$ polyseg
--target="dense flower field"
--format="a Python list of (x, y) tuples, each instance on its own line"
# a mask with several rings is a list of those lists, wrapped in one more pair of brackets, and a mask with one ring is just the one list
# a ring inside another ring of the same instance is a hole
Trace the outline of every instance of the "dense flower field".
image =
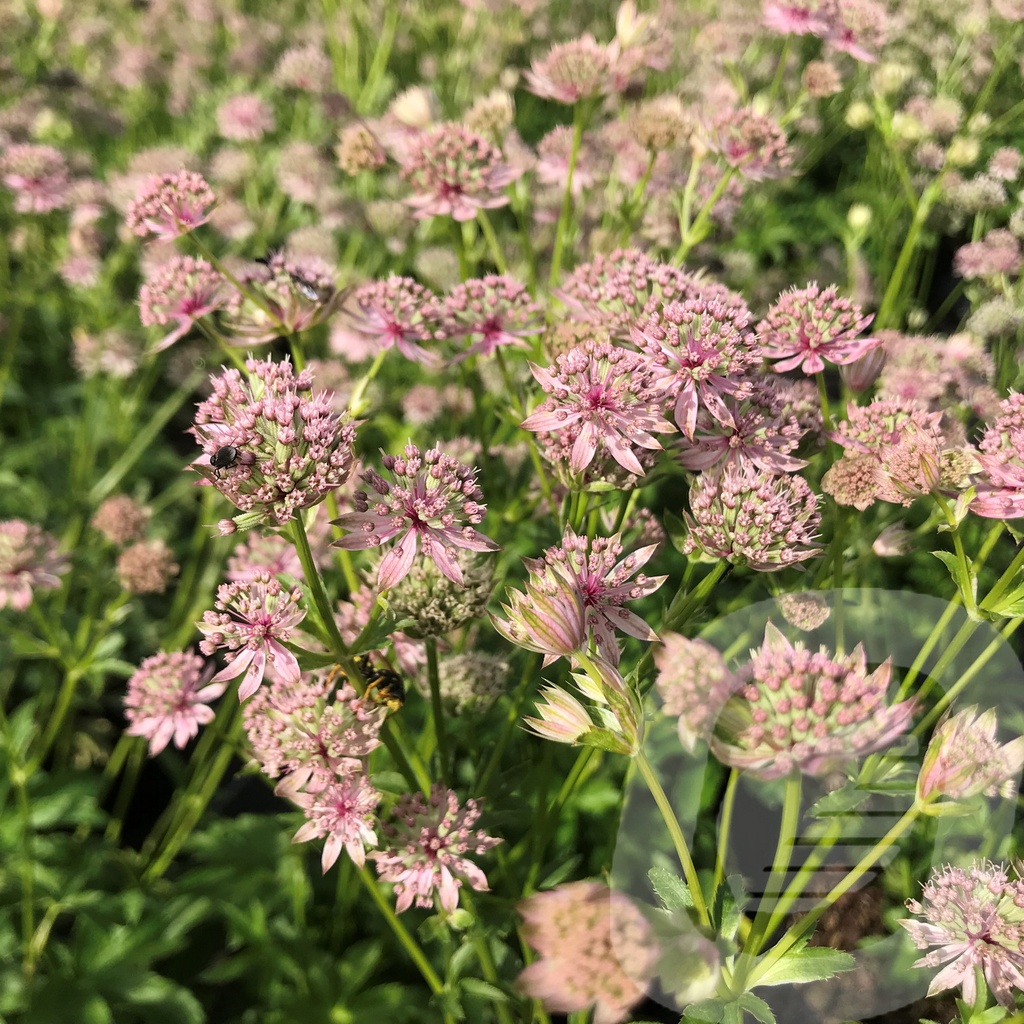
[(1024, 1022), (1024, 853), (1017, 813), (1024, 758), (1024, 547), (1024, 284), (1024, 0), (625, 0), (616, 8), (584, 0), (353, 0), (267, 5), (241, 0), (7, 0), (0, 12), (0, 584), (0, 1024), (542, 1022)]

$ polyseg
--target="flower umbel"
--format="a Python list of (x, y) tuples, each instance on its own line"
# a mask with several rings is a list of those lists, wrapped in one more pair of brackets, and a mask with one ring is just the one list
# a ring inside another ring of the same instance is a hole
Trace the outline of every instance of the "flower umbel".
[(486, 507), (482, 502), (483, 495), (475, 483), (476, 470), (433, 448), (423, 453), (410, 442), (399, 457), (382, 453), (382, 464), (394, 480), (393, 485), (373, 470), (363, 472), (363, 480), (371, 490), (357, 490), (354, 499), (355, 510), (331, 522), (351, 532), (333, 545), (348, 550), (361, 550), (382, 545), (396, 538), (398, 542), (380, 562), (377, 584), (379, 590), (388, 590), (409, 573), (419, 548), (450, 579), (461, 586), (464, 576), (455, 558), (455, 548), (484, 552), (496, 551), (500, 547), (473, 527), (485, 518)]
[(453, 913), (458, 903), (458, 890), (465, 882), (476, 891), (490, 891), (484, 873), (463, 855), (469, 852), (483, 854), (502, 840), (490, 837), (481, 830), (472, 830), (481, 813), (476, 801), (470, 799), (460, 808), (457, 796), (453, 791), (435, 783), (428, 799), (419, 793), (403, 795), (393, 810), (391, 822), (383, 826), (382, 833), (389, 843), (389, 848), (369, 855), (375, 860), (379, 878), (395, 884), (396, 912), (401, 913), (415, 903), (416, 907), (431, 908), (437, 901), (446, 913)]
[(182, 170), (175, 173), (168, 173), (151, 176), (138, 195), (129, 205), (126, 215), (126, 226), (136, 235), (168, 240), (187, 234), (208, 220), (215, 201), (214, 194), (201, 174), (193, 171)]
[(892, 672), (889, 660), (868, 674), (863, 646), (859, 645), (848, 655), (835, 657), (822, 648), (815, 654), (800, 644), (793, 644), (769, 621), (761, 649), (753, 652), (751, 661), (736, 671), (736, 690), (723, 709), (710, 743), (713, 754), (727, 766), (747, 770), (762, 781), (780, 778), (796, 770), (811, 775), (823, 775), (847, 762), (887, 747), (909, 727), (916, 703), (911, 699), (888, 707), (884, 703)]
[(1000, 1005), (1012, 1010), (1016, 1002), (1014, 990), (1024, 991), (1024, 931), (1021, 908), (1024, 904), (1024, 880), (1009, 880), (1006, 868), (988, 861), (975, 861), (967, 870), (950, 866), (934, 869), (931, 878), (923, 885), (923, 902), (911, 899), (906, 904), (909, 911), (923, 919), (899, 921), (910, 934), (917, 948), (938, 947), (916, 961), (912, 966), (934, 968), (946, 964), (931, 981), (928, 996), (962, 984), (963, 1000), (973, 1007), (977, 998), (977, 968), (981, 968), (986, 983)]
[(8, 606), (17, 611), (24, 611), (31, 605), (34, 589), (57, 589), (61, 585), (59, 577), (68, 571), (71, 563), (58, 553), (58, 541), (37, 526), (18, 519), (0, 521), (0, 610)]
[[(247, 515), (235, 519), (247, 529), (259, 522), (278, 526), (289, 522), (299, 510), (317, 504), (347, 479), (353, 464), (352, 446), (356, 426), (335, 413), (328, 393), (312, 391), (313, 379), (309, 370), (295, 374), (288, 359), (281, 363), (247, 359), (245, 376), (233, 368), (212, 379), (213, 394), (198, 405), (195, 426), (189, 429), (205, 452), (191, 466)], [(219, 465), (211, 465), (211, 458), (221, 452)]]
[(303, 809), (307, 819), (292, 839), (292, 843), (301, 843), (316, 838), (327, 838), (321, 858), (322, 873), (326, 874), (344, 849), (357, 867), (362, 868), (366, 862), (366, 849), (378, 846), (378, 839), (374, 827), (376, 823), (375, 814), (380, 795), (362, 773), (337, 779), (315, 793), (300, 793), (293, 798)]
[(159, 754), (171, 740), (180, 749), (198, 734), (199, 727), (214, 720), (214, 712), (208, 705), (226, 690), (226, 682), (211, 682), (203, 685), (212, 673), (213, 665), (205, 663), (199, 655), (187, 652), (161, 652), (144, 660), (128, 681), (125, 699), (125, 715), (129, 723), (126, 734), (148, 739), (150, 757)]
[(141, 286), (139, 294), (140, 320), (145, 326), (176, 324), (175, 328), (157, 343), (151, 351), (155, 353), (164, 350), (186, 335), (197, 321), (220, 307), (225, 302), (224, 279), (207, 261), (189, 256), (175, 256)]
[(224, 584), (219, 587), (214, 611), (207, 611), (197, 626), (206, 638), (199, 645), (204, 654), (211, 655), (220, 648), (225, 651), (228, 665), (212, 679), (217, 682), (233, 679), (245, 671), (245, 676), (239, 688), (239, 700), (245, 700), (259, 688), (268, 664), (283, 682), (297, 682), (300, 672), (296, 658), (281, 642), (290, 639), (292, 631), (307, 614), (299, 605), (302, 595), (297, 587), (286, 593), (280, 582), (265, 574), (259, 574), (252, 581)]

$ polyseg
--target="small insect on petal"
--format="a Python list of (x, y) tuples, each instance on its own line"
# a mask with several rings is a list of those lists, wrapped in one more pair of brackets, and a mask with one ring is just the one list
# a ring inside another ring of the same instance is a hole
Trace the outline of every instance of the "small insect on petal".
[(221, 474), (221, 471), (235, 465), (239, 457), (239, 451), (234, 445), (224, 445), (217, 449), (210, 458), (210, 464), (217, 472), (218, 478)]

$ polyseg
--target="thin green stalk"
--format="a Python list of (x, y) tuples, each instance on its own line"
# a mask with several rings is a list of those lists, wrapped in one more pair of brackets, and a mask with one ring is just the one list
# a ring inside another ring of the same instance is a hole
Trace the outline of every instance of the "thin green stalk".
[(729, 774), (721, 808), (718, 833), (719, 838), (716, 847), (716, 860), (713, 881), (712, 891), (716, 892), (723, 883), (725, 876), (725, 869), (731, 832), (731, 825), (740, 774), (734, 767)]
[(441, 777), (446, 786), (449, 785), (449, 753), (444, 711), (440, 689), (440, 679), (436, 638), (431, 636), (426, 639), (425, 644), (433, 721), (436, 738)]
[(566, 180), (559, 217), (556, 227), (555, 240), (549, 279), (549, 287), (554, 288), (558, 283), (560, 276), (563, 251), (565, 246), (572, 206), (572, 186), (582, 141), (586, 116), (584, 104), (577, 103), (574, 110), (573, 136), (568, 165)]
[(540, 655), (532, 652), (527, 658), (520, 681), (512, 698), (503, 728), (497, 742), (492, 748), (486, 767), (478, 776), (473, 791), (484, 798), (488, 795), (490, 783), (498, 768), (508, 743), (522, 716), (522, 710), (539, 666)]
[(492, 258), (499, 274), (507, 274), (507, 264), (493, 227), (485, 210), (481, 208), (477, 210), (476, 218), (487, 243)]
[(707, 226), (715, 206), (723, 194), (737, 169), (731, 166), (726, 168), (722, 176), (709, 197), (699, 211), (692, 224), (687, 229), (672, 259), (673, 264), (680, 265), (684, 262), (690, 252), (707, 234)]
[(386, 6), (383, 20), (370, 66), (366, 73), (363, 86), (356, 100), (356, 108), (359, 113), (364, 113), (379, 91), (389, 62), (400, 15), (403, 6), (391, 0)]
[(294, 517), (291, 524), (291, 533), (302, 568), (305, 580), (310, 591), (320, 619), (330, 641), (332, 653), (341, 658), (348, 658), (348, 647), (342, 638), (321, 576), (313, 558), (301, 513)]
[(658, 777), (643, 751), (639, 750), (634, 759), (637, 767), (656, 803), (671, 837), (693, 900), (693, 905), (702, 925), (706, 927), (711, 927), (711, 920), (694, 864), (677, 818)]
[(896, 306), (903, 293), (903, 282), (915, 254), (922, 230), (930, 211), (936, 193), (934, 186), (929, 186), (918, 203), (880, 305), (873, 327), (875, 331), (897, 325)]
[[(383, 896), (376, 881), (365, 866), (359, 869), (359, 877), (396, 937), (420, 972), (428, 986), (435, 995), (440, 995), (444, 988), (440, 978), (433, 969), (420, 946), (398, 918), (390, 904)], [(450, 1014), (445, 1010), (445, 1020), (455, 1022)]]
[(934, 491), (932, 496), (945, 518), (953, 541), (957, 565), (957, 587), (969, 617), (973, 618), (977, 616), (976, 589), (976, 578), (968, 562), (963, 544), (958, 522), (946, 499)]

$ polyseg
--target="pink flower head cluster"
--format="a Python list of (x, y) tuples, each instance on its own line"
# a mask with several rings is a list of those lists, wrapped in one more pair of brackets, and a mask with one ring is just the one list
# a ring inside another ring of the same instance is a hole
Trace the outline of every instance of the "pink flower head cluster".
[(655, 686), (662, 701), (664, 715), (676, 718), (680, 742), (689, 754), (694, 752), (698, 741), (709, 741), (718, 714), (735, 687), (735, 681), (720, 652), (705, 640), (688, 638), (676, 633), (666, 633), (653, 651), (657, 673)]
[(979, 443), (976, 457), (982, 468), (976, 488), (976, 496), (969, 506), (975, 514), (988, 518), (1019, 518), (1024, 515), (1024, 394), (1013, 392), (1000, 404), (1000, 414), (994, 422), (987, 427)]
[(26, 143), (7, 146), (0, 156), (0, 182), (15, 195), (14, 207), (17, 212), (41, 214), (65, 207), (68, 203), (70, 184), (67, 162), (60, 151), (51, 146)]
[(525, 87), (537, 96), (570, 105), (582, 100), (609, 94), (613, 89), (612, 75), (614, 54), (610, 47), (598, 43), (591, 34), (587, 34), (577, 39), (554, 45), (544, 57), (533, 60), (531, 68), (524, 73)]
[(806, 0), (800, 3), (787, 3), (780, 0), (765, 0), (763, 22), (767, 27), (781, 34), (813, 34), (826, 41), (835, 49), (846, 53), (862, 62), (874, 62), (878, 51), (886, 40), (888, 28), (888, 15), (884, 5), (874, 0)]
[(670, 264), (657, 262), (636, 249), (624, 249), (600, 256), (573, 269), (554, 293), (567, 307), (573, 319), (598, 324), (616, 341), (630, 341), (633, 324), (649, 319), (670, 303), (680, 303), (690, 299), (714, 300), (729, 309), (749, 316), (745, 300), (718, 283), (703, 279)]
[(623, 557), (621, 534), (589, 540), (567, 528), (560, 544), (547, 549), (541, 559), (524, 559), (530, 572), (542, 575), (547, 567), (564, 576), (575, 588), (582, 599), (586, 628), (600, 656), (613, 665), (618, 665), (620, 653), (614, 633), (619, 630), (639, 639), (649, 641), (657, 640), (657, 636), (648, 624), (623, 606), (626, 601), (638, 600), (653, 594), (664, 582), (667, 576), (648, 577), (640, 571), (654, 554), (659, 545), (651, 544)]
[(863, 315), (859, 307), (847, 299), (839, 297), (835, 285), (821, 290), (815, 282), (803, 289), (795, 288), (783, 293), (756, 328), (761, 355), (768, 360), (778, 360), (771, 368), (776, 372), (785, 372), (799, 368), (803, 374), (810, 375), (823, 372), (826, 361), (840, 365), (852, 363), (880, 344), (882, 339), (857, 337), (873, 320), (872, 315)]
[(126, 225), (135, 235), (170, 240), (190, 232), (208, 220), (215, 201), (214, 193), (201, 174), (183, 169), (175, 173), (152, 175), (134, 200), (129, 204), (126, 216)]
[(864, 408), (851, 404), (848, 410), (849, 419), (839, 424), (832, 438), (845, 449), (842, 458), (832, 465), (823, 479), (821, 488), (839, 503), (863, 510), (878, 500), (909, 506), (914, 499), (930, 492), (939, 485), (945, 444), (940, 427), (941, 413), (929, 413), (918, 407), (892, 400), (877, 400)]
[(230, 296), (224, 312), (224, 325), (235, 338), (231, 343), (240, 347), (269, 343), (283, 334), (300, 334), (327, 320), (336, 310), (342, 295), (334, 288), (334, 271), (325, 261), (315, 256), (291, 257), (279, 252), (269, 255), (263, 263), (252, 264), (238, 275), (238, 279), (256, 300), (235, 289)]
[(751, 392), (752, 384), (743, 375), (758, 363), (751, 333), (747, 331), (750, 321), (747, 314), (714, 299), (699, 298), (665, 304), (659, 313), (647, 317), (632, 328), (631, 338), (653, 365), (657, 387), (673, 401), (673, 418), (686, 438), (693, 438), (699, 409), (704, 408), (715, 419), (731, 427), (735, 422), (724, 400), (726, 395), (741, 400)]
[(269, 666), (283, 683), (297, 683), (300, 672), (297, 658), (284, 644), (307, 613), (300, 605), (302, 595), (298, 587), (287, 591), (280, 582), (266, 574), (259, 574), (253, 580), (220, 585), (214, 610), (206, 612), (197, 626), (205, 636), (199, 647), (208, 656), (219, 650), (225, 651), (227, 666), (213, 678), (213, 682), (227, 681), (246, 673), (239, 689), (239, 700), (245, 700), (257, 691)]
[(380, 796), (367, 777), (367, 758), (380, 744), (379, 733), (387, 712), (382, 706), (358, 696), (354, 688), (336, 668), (316, 671), (289, 681), (278, 678), (261, 688), (243, 708), (243, 721), (255, 758), (267, 776), (281, 779), (274, 791), (302, 807), (307, 820), (292, 839), (295, 843), (326, 838), (320, 862), (325, 874), (344, 850), (358, 868), (365, 864), (367, 849), (377, 847), (376, 809)]
[(1024, 988), (1024, 884), (1020, 877), (1010, 880), (1005, 866), (982, 860), (974, 862), (966, 869), (949, 866), (934, 869), (930, 878), (923, 886), (923, 901), (907, 900), (907, 909), (921, 920), (900, 920), (918, 949), (937, 947), (911, 965), (922, 968), (943, 967), (930, 982), (928, 996), (962, 985), (963, 1000), (969, 1005), (975, 1005), (978, 997), (977, 974), (979, 968), (988, 987), (1000, 1005), (1012, 1011), (1016, 1005), (1017, 996)]
[(407, 359), (429, 365), (438, 363), (436, 355), (423, 347), (423, 343), (435, 341), (441, 332), (441, 307), (437, 298), (429, 289), (410, 278), (392, 275), (388, 279), (359, 286), (348, 300), (332, 334), (332, 346), (343, 354), (347, 343), (362, 352), (368, 341), (381, 351), (393, 346)]
[(749, 466), (729, 463), (722, 472), (701, 474), (690, 486), (690, 512), (684, 516), (690, 531), (684, 541), (684, 554), (699, 551), (713, 559), (722, 559), (760, 571), (774, 571), (815, 556), (821, 549), (815, 542), (820, 517), (817, 498), (803, 477), (781, 474), (767, 475)]
[(577, 1013), (595, 1007), (594, 1024), (617, 1024), (628, 1019), (630, 1008), (640, 1001), (655, 971), (659, 948), (650, 925), (629, 898), (597, 882), (581, 881), (562, 884), (552, 890), (538, 893), (519, 903), (518, 909), (525, 922), (522, 934), (539, 955), (520, 975), (516, 984), (525, 995), (541, 1001), (548, 1010), (563, 1013)]
[(396, 910), (400, 913), (412, 906), (429, 908), (438, 903), (446, 913), (453, 913), (458, 904), (458, 891), (464, 883), (477, 891), (489, 891), (486, 877), (479, 867), (466, 857), (466, 853), (483, 854), (501, 841), (473, 828), (481, 814), (477, 801), (469, 800), (460, 807), (456, 793), (435, 783), (428, 798), (419, 793), (402, 796), (393, 809), (391, 821), (382, 827), (382, 833), (389, 840), (390, 848), (372, 854), (380, 879), (392, 883), (397, 897)]
[(501, 346), (529, 348), (526, 338), (543, 330), (543, 311), (522, 284), (507, 275), (489, 275), (481, 279), (470, 279), (456, 286), (445, 298), (443, 306), (443, 332), (447, 337), (473, 339), (469, 347), (455, 357), (455, 363), (474, 355), (489, 357)]
[(545, 369), (531, 363), (531, 371), (549, 397), (521, 425), (525, 429), (553, 436), (547, 447), (552, 454), (567, 453), (570, 473), (580, 476), (592, 462), (600, 449), (627, 471), (638, 476), (645, 474), (634, 449), (660, 450), (662, 446), (651, 432), (672, 433), (675, 427), (661, 413), (663, 389), (656, 387), (653, 368), (645, 357), (610, 344), (588, 341), (556, 358), (555, 364)]
[(772, 118), (749, 107), (721, 112), (715, 116), (704, 134), (708, 148), (719, 154), (726, 165), (735, 169), (745, 178), (754, 182), (783, 176), (794, 159), (783, 128)]
[(406, 201), (414, 208), (417, 218), (449, 215), (456, 221), (471, 221), (479, 210), (504, 206), (510, 201), (504, 190), (518, 175), (516, 170), (502, 162), (501, 152), (484, 138), (457, 123), (444, 123), (423, 133), (413, 144), (403, 160), (401, 174), (415, 194)]
[(752, 379), (750, 393), (739, 400), (727, 395), (722, 399), (731, 418), (731, 423), (722, 422), (705, 409), (699, 409), (692, 438), (682, 440), (677, 449), (676, 458), (683, 467), (692, 471), (718, 470), (731, 463), (739, 465), (747, 464), (767, 474), (796, 471), (806, 465), (806, 461), (792, 455), (805, 432), (794, 414), (786, 410), (786, 395), (774, 378)]
[(815, 654), (799, 643), (794, 645), (769, 621), (761, 649), (752, 653), (751, 661), (736, 671), (736, 690), (723, 709), (711, 740), (711, 750), (723, 764), (748, 771), (764, 781), (781, 778), (796, 770), (811, 775), (823, 775), (854, 759), (884, 749), (909, 728), (916, 703), (911, 699), (888, 707), (885, 702), (892, 669), (888, 660), (869, 674), (863, 647), (859, 644), (848, 656), (834, 656), (823, 647)]
[(208, 704), (223, 694), (226, 682), (205, 682), (212, 673), (212, 664), (206, 672), (206, 665), (199, 655), (187, 652), (161, 652), (144, 660), (128, 681), (124, 704), (128, 722), (127, 735), (140, 736), (148, 740), (150, 757), (159, 754), (173, 738), (176, 747), (181, 749), (198, 734), (199, 727), (214, 720), (214, 713)]
[[(277, 525), (288, 523), (300, 509), (317, 504), (348, 478), (353, 462), (354, 425), (334, 411), (329, 394), (312, 392), (313, 378), (309, 370), (294, 374), (290, 362), (261, 361), (251, 358), (246, 361), (246, 375), (230, 368), (212, 379), (212, 396), (199, 403), (194, 427), (190, 429), (204, 452), (190, 467), (214, 484), (243, 514), (234, 521), (247, 529), (259, 522)], [(226, 464), (211, 465), (211, 458), (220, 454), (217, 463), (224, 461), (225, 451), (234, 457)]]
[(260, 97), (254, 94), (240, 94), (227, 99), (218, 108), (216, 117), (219, 131), (223, 138), (238, 142), (256, 142), (274, 128), (274, 117), (269, 105)]
[(1018, 274), (1024, 261), (1020, 240), (1008, 229), (996, 229), (989, 232), (980, 241), (969, 243), (958, 249), (954, 257), (954, 268), (961, 277), (970, 280), (980, 278), (996, 278), (1002, 275), (1013, 277)]
[(355, 509), (332, 522), (351, 532), (334, 544), (346, 550), (364, 550), (398, 540), (380, 562), (377, 584), (379, 590), (389, 590), (408, 574), (419, 549), (449, 579), (461, 587), (464, 582), (462, 571), (455, 558), (456, 548), (484, 552), (496, 551), (500, 547), (474, 528), (486, 515), (483, 495), (475, 481), (476, 470), (434, 448), (422, 453), (410, 442), (399, 457), (382, 453), (382, 464), (395, 482), (390, 483), (372, 469), (364, 472), (362, 478), (369, 490), (357, 490), (354, 499)]
[(70, 567), (68, 560), (58, 553), (58, 541), (38, 526), (19, 519), (0, 521), (0, 609), (10, 606), (15, 611), (24, 611), (31, 605), (35, 589), (59, 589), (61, 577)]
[(140, 321), (147, 326), (175, 324), (174, 328), (151, 350), (155, 353), (164, 350), (186, 335), (197, 321), (218, 309), (226, 299), (224, 277), (205, 260), (188, 256), (174, 256), (141, 285), (139, 295)]
[(947, 714), (935, 729), (925, 755), (917, 786), (918, 799), (924, 801), (942, 796), (955, 800), (963, 800), (982, 793), (991, 797), (998, 793), (1008, 798), (1016, 795), (1024, 760), (1024, 735), (1004, 744), (997, 742), (998, 719), (994, 707), (980, 714), (974, 704), (953, 715)]

